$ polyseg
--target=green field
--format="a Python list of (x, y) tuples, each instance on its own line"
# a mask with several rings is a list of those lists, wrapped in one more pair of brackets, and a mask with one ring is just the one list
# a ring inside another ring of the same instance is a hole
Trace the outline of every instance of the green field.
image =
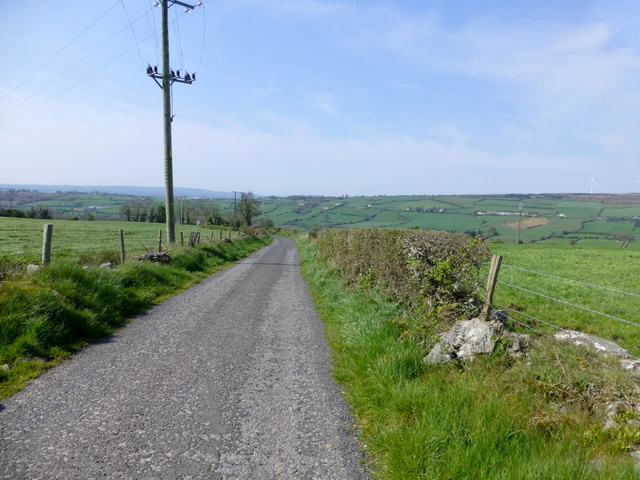
[[(552, 245), (543, 243), (531, 245), (489, 244), (492, 253), (502, 255), (503, 259), (495, 300), (496, 304), (501, 307), (512, 306), (510, 314), (523, 323), (547, 334), (554, 334), (557, 330), (542, 321), (567, 329), (581, 331), (614, 341), (630, 351), (633, 355), (640, 356), (640, 286), (637, 281), (640, 276), (640, 251), (606, 247), (612, 243), (593, 241), (578, 248), (563, 244)], [(639, 324), (632, 325), (622, 320)], [(529, 290), (528, 292), (513, 287)]]
[[(43, 230), (45, 224), (49, 223), (53, 224), (52, 259), (84, 256), (88, 258), (107, 252), (120, 252), (120, 228), (124, 231), (126, 256), (132, 256), (157, 251), (159, 231), (166, 238), (165, 225), (139, 222), (116, 222), (52, 220), (42, 220), (0, 217), (0, 257), (5, 257), (11, 260), (26, 263), (39, 263), (42, 256)], [(202, 240), (208, 239), (213, 231), (214, 238), (219, 238), (220, 231), (217, 226), (212, 230), (190, 225), (176, 225), (176, 236), (179, 242), (181, 231), (187, 240), (190, 231), (200, 231)], [(224, 231), (224, 237), (228, 236), (228, 229)]]
[[(526, 244), (536, 242), (579, 245), (599, 241), (611, 248), (622, 247), (617, 241), (625, 234), (635, 235), (635, 223), (640, 224), (640, 205), (640, 194), (598, 195), (559, 194), (519, 195), (515, 195), (391, 196), (331, 197), (317, 196), (265, 197), (261, 199), (262, 217), (272, 220), (275, 225), (305, 231), (333, 228), (373, 227), (378, 228), (426, 228), (479, 235), (509, 243), (516, 243), (518, 212), (522, 209), (524, 223), (531, 218), (547, 219), (547, 224), (531, 225), (522, 224), (519, 239)], [(134, 202), (161, 203), (162, 199), (105, 194), (60, 193), (25, 196), (28, 202), (13, 206), (26, 211), (34, 207), (50, 209), (56, 219), (78, 218), (84, 220), (91, 216), (97, 220), (123, 220), (120, 213), (122, 206)], [(191, 223), (207, 219), (202, 206), (215, 204), (226, 219), (233, 217), (234, 200), (188, 199), (176, 199), (177, 204), (189, 206)], [(635, 248), (633, 242), (623, 248)]]

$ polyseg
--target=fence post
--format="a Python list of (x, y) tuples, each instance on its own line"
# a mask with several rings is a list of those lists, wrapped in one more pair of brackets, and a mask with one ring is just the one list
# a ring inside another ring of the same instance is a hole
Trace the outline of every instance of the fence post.
[(210, 235), (210, 243), (214, 241), (213, 240), (214, 233), (212, 228)]
[(121, 228), (119, 232), (120, 236), (120, 251), (121, 263), (125, 263), (125, 251), (124, 232)]
[(158, 247), (157, 251), (160, 252), (162, 251), (162, 230), (159, 230), (158, 241)]
[(180, 235), (181, 246), (184, 246), (184, 241), (183, 230), (182, 232), (181, 230)]
[(488, 278), (487, 282), (486, 295), (486, 301), (482, 311), (481, 318), (485, 321), (489, 321), (492, 305), (493, 297), (500, 267), (501, 263), (503, 257), (499, 255), (493, 255), (491, 260), (491, 264)]
[(222, 227), (220, 227), (220, 230), (219, 237), (221, 241), (223, 237), (223, 231)]
[(45, 224), (43, 234), (43, 243), (42, 262), (42, 266), (47, 265), (50, 261), (51, 252), (52, 234), (53, 224)]

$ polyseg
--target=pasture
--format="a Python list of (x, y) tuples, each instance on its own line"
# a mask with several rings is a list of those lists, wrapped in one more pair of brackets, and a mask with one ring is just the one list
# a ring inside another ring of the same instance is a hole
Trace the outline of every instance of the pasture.
[(640, 251), (606, 247), (612, 243), (593, 241), (580, 247), (542, 243), (530, 245), (500, 244), (489, 244), (491, 252), (503, 256), (503, 264), (499, 275), (494, 302), (497, 308), (510, 307), (510, 316), (526, 326), (513, 325), (531, 333), (530, 328), (548, 335), (555, 334), (559, 328), (581, 331), (614, 341), (630, 351), (634, 356), (640, 356), (640, 287), (637, 280), (640, 276)]
[[(524, 243), (541, 242), (545, 243), (568, 244), (567, 238), (575, 246), (591, 244), (596, 240), (609, 244), (609, 248), (623, 247), (617, 241), (626, 235), (629, 241), (636, 236), (636, 224), (640, 224), (640, 194), (597, 195), (579, 194), (515, 194), (511, 195), (463, 195), (435, 196), (427, 195), (338, 197), (316, 196), (267, 197), (260, 198), (263, 217), (271, 219), (275, 225), (306, 231), (330, 228), (354, 228), (358, 227), (435, 229), (479, 235), (508, 243), (516, 243), (519, 211), (523, 214), (519, 238)], [(83, 220), (91, 214), (97, 220), (122, 220), (120, 210), (123, 205), (136, 201), (161, 203), (161, 199), (96, 193), (92, 194), (60, 193), (31, 198), (27, 197), (28, 202), (16, 206), (26, 212), (32, 207), (48, 208), (56, 218), (77, 217)], [(189, 199), (179, 198), (181, 203), (191, 204), (194, 212), (190, 220), (205, 219), (203, 206), (215, 204), (224, 217), (231, 218), (234, 210), (234, 200)], [(635, 250), (637, 241), (623, 246)]]
[[(51, 259), (53, 263), (58, 259), (84, 259), (91, 264), (91, 258), (104, 258), (109, 255), (116, 255), (119, 259), (120, 245), (119, 229), (124, 230), (125, 248), (128, 258), (157, 250), (159, 232), (162, 231), (164, 245), (166, 233), (164, 224), (136, 222), (116, 222), (53, 220), (46, 220), (0, 217), (0, 258), (4, 257), (11, 261), (18, 261), (22, 263), (40, 263), (42, 255), (43, 233), (44, 224), (53, 223), (53, 234)], [(220, 230), (205, 230), (194, 225), (176, 225), (176, 235), (179, 242), (180, 231), (184, 232), (185, 240), (189, 238), (189, 232), (199, 230), (204, 241), (211, 232), (218, 239)], [(227, 236), (228, 230), (223, 233)]]

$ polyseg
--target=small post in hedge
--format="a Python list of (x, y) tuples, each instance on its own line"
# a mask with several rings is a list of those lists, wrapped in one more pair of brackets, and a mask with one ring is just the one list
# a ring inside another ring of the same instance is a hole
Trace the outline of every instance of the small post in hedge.
[(158, 241), (158, 247), (157, 251), (160, 252), (162, 251), (162, 230), (159, 230)]
[(487, 282), (486, 297), (486, 301), (482, 311), (481, 318), (485, 321), (489, 321), (492, 305), (493, 297), (500, 267), (502, 259), (502, 256), (498, 255), (493, 255), (491, 260), (491, 264)]

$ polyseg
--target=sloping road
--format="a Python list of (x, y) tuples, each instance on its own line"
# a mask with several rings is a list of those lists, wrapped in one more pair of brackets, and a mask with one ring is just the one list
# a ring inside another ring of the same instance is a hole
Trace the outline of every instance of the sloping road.
[(24, 390), (0, 403), (0, 479), (80, 479), (103, 478), (126, 479), (364, 479), (350, 414), (330, 373), (330, 360), (321, 323), (299, 270), (299, 260), (293, 241), (276, 236), (273, 244), (150, 310), (116, 334), (88, 348), (41, 376)]

